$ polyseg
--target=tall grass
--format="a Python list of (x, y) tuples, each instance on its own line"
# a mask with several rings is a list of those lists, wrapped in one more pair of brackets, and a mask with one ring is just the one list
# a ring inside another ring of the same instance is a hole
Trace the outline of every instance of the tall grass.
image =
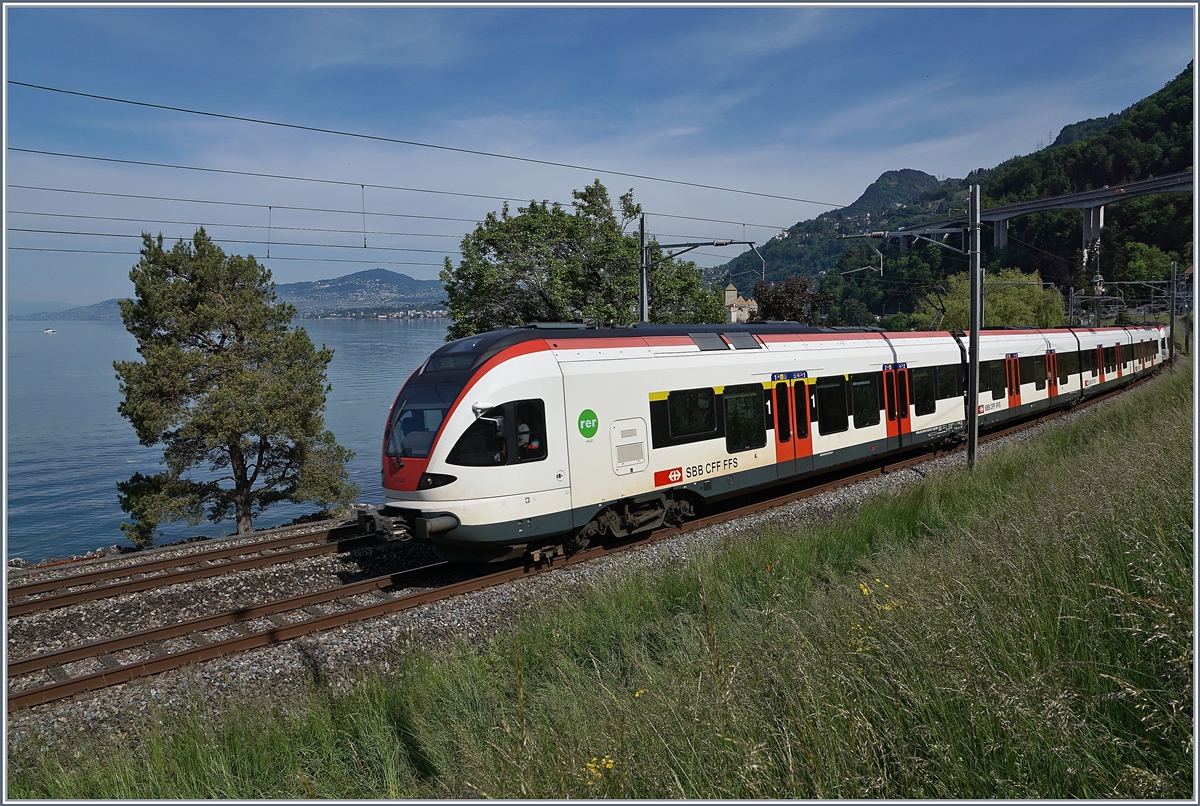
[(984, 456), (975, 473), (931, 477), (918, 486), (870, 500), (857, 515), (833, 523), (741, 534), (687, 566), (589, 584), (554, 603), (531, 606), (520, 628), (479, 648), (438, 653), (404, 645), (399, 677), (366, 679), (349, 696), (315, 688), (306, 700), (213, 712), (202, 705), (142, 732), (135, 748), (99, 739), (75, 758), (25, 752), (10, 761), (9, 796), (54, 798), (561, 797), (954, 797), (1190, 797), (1192, 793), (1192, 372), (1187, 366), (1042, 437)]

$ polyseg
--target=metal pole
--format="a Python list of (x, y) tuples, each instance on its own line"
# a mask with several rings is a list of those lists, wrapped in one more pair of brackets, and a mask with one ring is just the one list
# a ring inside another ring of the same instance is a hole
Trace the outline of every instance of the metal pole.
[(1177, 287), (1176, 266), (1176, 262), (1172, 260), (1171, 267), (1171, 286), (1170, 309), (1170, 325), (1169, 360), (1173, 361), (1175, 352), (1175, 331), (1176, 309), (1176, 293)]
[(640, 242), (640, 267), (639, 322), (648, 324), (648, 265), (645, 232), (645, 216), (643, 213), (640, 218), (639, 232)]
[(967, 398), (967, 468), (974, 470), (978, 439), (979, 361), (980, 330), (983, 322), (982, 299), (982, 274), (980, 258), (980, 185), (970, 185), (970, 227), (971, 233), (970, 256), (970, 284), (969, 347), (968, 352), (969, 364)]
[(1069, 286), (1069, 298), (1068, 321), (1068, 327), (1074, 327), (1075, 323), (1074, 316), (1074, 290), (1073, 286)]

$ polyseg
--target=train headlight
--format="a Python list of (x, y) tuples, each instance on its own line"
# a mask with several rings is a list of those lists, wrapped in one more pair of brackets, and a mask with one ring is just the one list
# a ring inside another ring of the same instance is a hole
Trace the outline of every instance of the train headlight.
[(444, 486), (456, 481), (456, 477), (452, 475), (432, 473), (423, 473), (420, 478), (417, 487), (418, 490), (425, 490), (434, 488)]

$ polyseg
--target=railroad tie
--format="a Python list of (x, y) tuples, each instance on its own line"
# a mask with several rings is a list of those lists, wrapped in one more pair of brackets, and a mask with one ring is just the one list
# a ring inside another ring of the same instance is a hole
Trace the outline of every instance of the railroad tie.
[(204, 646), (212, 643), (210, 639), (201, 632), (197, 631), (188, 634), (188, 638), (194, 642), (198, 646)]
[(249, 635), (255, 631), (246, 622), (236, 621), (228, 624), (229, 627), (242, 636)]
[(315, 618), (324, 618), (327, 614), (315, 605), (305, 605), (301, 610), (304, 612)]
[(104, 653), (97, 656), (97, 660), (106, 668), (112, 670), (120, 668), (122, 665), (114, 656), (108, 653)]
[(360, 606), (358, 603), (352, 599), (347, 597), (335, 599), (335, 603), (344, 609), (354, 609)]
[(143, 648), (149, 653), (151, 657), (158, 657), (167, 654), (163, 642), (156, 642), (158, 641), (145, 644)]
[(47, 668), (46, 671), (51, 678), (53, 680), (58, 683), (65, 683), (71, 679), (71, 675), (60, 665), (56, 665)]
[(386, 601), (393, 598), (390, 593), (381, 588), (376, 588), (371, 591), (371, 594), (381, 601)]
[(268, 615), (268, 619), (278, 627), (284, 628), (292, 626), (292, 622), (287, 619), (280, 613), (273, 613)]

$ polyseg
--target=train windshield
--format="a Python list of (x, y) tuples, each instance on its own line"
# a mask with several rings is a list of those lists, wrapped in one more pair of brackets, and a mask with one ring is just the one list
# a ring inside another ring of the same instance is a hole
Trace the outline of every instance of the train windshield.
[(460, 383), (432, 384), (416, 384), (408, 383), (402, 390), (393, 409), (393, 413), (386, 437), (386, 455), (398, 458), (427, 458), (437, 431), (464, 384)]

